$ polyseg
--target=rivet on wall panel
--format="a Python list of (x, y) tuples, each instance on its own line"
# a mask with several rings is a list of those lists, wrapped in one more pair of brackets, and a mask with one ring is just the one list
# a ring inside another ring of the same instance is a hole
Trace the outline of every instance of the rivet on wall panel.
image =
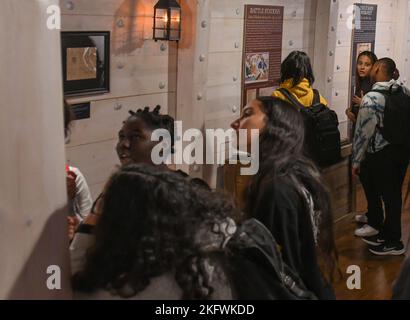
[(333, 32), (335, 31), (335, 27), (333, 25), (331, 28), (332, 33)]
[(124, 64), (122, 62), (118, 62), (117, 65), (117, 69), (121, 70), (122, 69), (124, 68)]
[(340, 14), (340, 19), (343, 19), (343, 14)]
[(75, 7), (73, 2), (71, 1), (66, 1), (65, 5), (68, 10), (73, 10), (74, 8)]
[(167, 45), (164, 43), (162, 43), (160, 47), (161, 52), (162, 51), (166, 51), (167, 49)]
[(199, 57), (199, 61), (203, 62), (204, 60), (205, 62), (206, 56), (203, 54), (201, 54)]
[(294, 44), (293, 40), (290, 40), (289, 43), (290, 46), (293, 46)]
[(241, 11), (240, 10), (238, 7), (236, 10), (236, 15), (239, 15)]
[(124, 27), (124, 21), (121, 19), (119, 19), (116, 24), (117, 26), (117, 27), (121, 28)]
[(332, 52), (331, 50), (329, 53), (329, 56), (333, 56), (334, 54), (333, 50)]
[(235, 83), (238, 79), (238, 77), (237, 76), (233, 76), (233, 80)]
[(338, 40), (338, 44), (341, 45), (342, 43), (342, 41), (340, 40)]
[(165, 82), (160, 82), (159, 84), (159, 88), (162, 89), (164, 89), (166, 86)]
[(238, 111), (238, 107), (237, 106), (233, 106), (232, 108), (232, 112), (235, 113)]
[(114, 106), (114, 110), (118, 111), (122, 109), (122, 104), (121, 104), (117, 102)]
[(240, 45), (239, 42), (235, 42), (234, 46), (237, 50), (238, 49)]
[(201, 23), (201, 27), (204, 28), (208, 27), (207, 26), (207, 22), (206, 21), (202, 21)]
[(328, 83), (332, 82), (332, 77), (328, 77), (327, 80)]
[(339, 65), (337, 65), (336, 69), (339, 70), (341, 69), (341, 66)]
[(197, 100), (199, 101), (203, 99), (203, 95), (200, 91), (197, 95)]
[(339, 92), (336, 91), (335, 94), (336, 97), (339, 96)]

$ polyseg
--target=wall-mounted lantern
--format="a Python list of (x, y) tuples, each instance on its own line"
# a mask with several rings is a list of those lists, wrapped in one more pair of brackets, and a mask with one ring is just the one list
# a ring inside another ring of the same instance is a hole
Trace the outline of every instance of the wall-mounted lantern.
[(180, 40), (181, 32), (181, 8), (176, 0), (159, 0), (157, 4), (154, 7), (153, 37), (155, 41), (161, 40), (178, 41)]

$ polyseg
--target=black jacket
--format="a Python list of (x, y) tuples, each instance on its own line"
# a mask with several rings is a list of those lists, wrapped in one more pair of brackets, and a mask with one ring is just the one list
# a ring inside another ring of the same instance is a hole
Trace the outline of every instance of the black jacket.
[(317, 261), (316, 248), (310, 214), (307, 209), (304, 199), (288, 176), (282, 176), (272, 181), (263, 183), (259, 191), (258, 199), (251, 215), (260, 221), (269, 229), (281, 248), (281, 252), (285, 263), (300, 276), (307, 289), (311, 291), (320, 299), (334, 299), (333, 290), (325, 284)]

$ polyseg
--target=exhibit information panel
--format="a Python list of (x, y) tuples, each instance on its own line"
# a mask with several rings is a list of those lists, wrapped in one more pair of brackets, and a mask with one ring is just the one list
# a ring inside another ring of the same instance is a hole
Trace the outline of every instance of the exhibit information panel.
[(243, 105), (261, 95), (270, 95), (279, 84), (280, 80), (280, 71), (282, 48), (283, 28), (284, 6), (245, 5), (244, 39), (243, 74), (242, 106)]
[[(351, 80), (350, 89), (351, 99), (355, 95), (356, 89), (356, 76), (357, 60), (360, 53), (367, 51), (375, 52), (376, 29), (377, 19), (377, 5), (367, 4), (358, 4), (354, 4), (354, 17), (352, 32), (352, 41), (351, 70)], [(353, 134), (351, 131), (353, 126), (350, 124), (349, 129), (351, 139)], [(352, 103), (350, 98), (350, 103), (352, 108)]]

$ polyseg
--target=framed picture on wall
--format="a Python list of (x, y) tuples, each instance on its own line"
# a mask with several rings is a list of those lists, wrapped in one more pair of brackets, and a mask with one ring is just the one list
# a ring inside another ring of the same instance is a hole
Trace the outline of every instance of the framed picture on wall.
[(61, 32), (61, 37), (63, 72), (64, 96), (85, 95), (100, 94), (109, 92), (110, 64), (110, 32), (103, 31), (91, 32)]

